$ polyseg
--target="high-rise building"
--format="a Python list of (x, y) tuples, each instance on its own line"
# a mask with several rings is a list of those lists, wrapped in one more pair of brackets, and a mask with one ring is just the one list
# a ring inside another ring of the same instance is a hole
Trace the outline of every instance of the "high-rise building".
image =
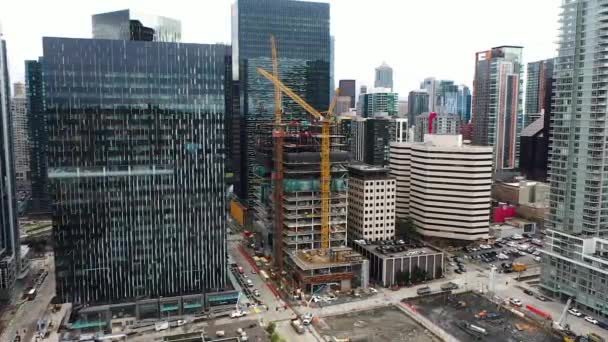
[(408, 101), (404, 99), (400, 99), (398, 102), (398, 116), (403, 118), (407, 117), (408, 111)]
[(409, 93), (408, 98), (408, 120), (412, 126), (414, 125), (416, 116), (428, 111), (429, 105), (429, 95), (426, 90), (414, 90)]
[(356, 80), (340, 80), (339, 82), (340, 94), (342, 96), (349, 96), (350, 98), (350, 108), (355, 108), (356, 106)]
[(28, 138), (27, 109), (27, 103), (25, 93), (25, 83), (14, 83), (13, 97), (10, 102), (12, 119), (14, 157), (15, 169), (15, 176), (17, 183), (17, 187), (25, 187), (29, 189), (29, 185), (26, 183), (29, 181), (30, 169), (30, 164), (29, 160), (30, 156)]
[(377, 117), (375, 118), (357, 118), (352, 121), (351, 128), (351, 144), (350, 148), (351, 154), (351, 158), (356, 161), (375, 166), (384, 166), (388, 164), (389, 152), (389, 143), (392, 141), (407, 141), (407, 119), (403, 118), (397, 118)]
[(454, 81), (448, 80), (440, 80), (438, 82), (436, 96), (436, 110), (438, 114), (456, 114), (458, 110), (458, 85), (454, 84)]
[(364, 98), (367, 93), (368, 90), (366, 85), (361, 85), (356, 106), (356, 111), (357, 115), (362, 116), (363, 114)]
[(436, 112), (437, 110), (436, 106), (437, 102), (438, 81), (433, 77), (428, 77), (423, 80), (420, 85), (420, 89), (425, 90), (429, 97), (428, 104), (428, 108), (423, 112)]
[(5, 301), (10, 300), (13, 293), (17, 272), (20, 268), (20, 255), (19, 230), (17, 222), (17, 211), (15, 191), (14, 160), (12, 129), (12, 122), (10, 112), (10, 82), (8, 73), (6, 43), (2, 35), (2, 28), (0, 25), (0, 300)]
[(375, 77), (374, 88), (387, 88), (393, 91), (393, 69), (384, 61), (380, 66), (375, 69)]
[(424, 134), (452, 135), (456, 135), (460, 134), (461, 128), (460, 116), (453, 114), (424, 113), (417, 116), (414, 127), (414, 133), (413, 142), (424, 142)]
[(426, 134), (424, 143), (391, 143), (391, 159), (390, 163), (391, 173), (397, 180), (397, 217), (411, 217), (418, 232), (425, 236), (464, 240), (474, 240), (487, 238), (489, 231), (490, 197), (492, 178), (492, 147), (464, 145), (460, 135), (440, 135)]
[(544, 125), (545, 123), (545, 116), (550, 114), (542, 114), (540, 118), (524, 128), (521, 133), (520, 142), (520, 147), (519, 170), (526, 179), (546, 182), (548, 157), (548, 146), (549, 138), (546, 134)]
[(335, 110), (335, 114), (339, 114), (338, 115), (350, 112), (351, 106), (350, 108), (351, 98), (348, 96), (338, 96)]
[[(243, 146), (234, 149), (238, 155), (232, 155), (231, 160), (244, 154), (248, 158), (237, 163), (233, 162), (236, 182), (237, 194), (242, 200), (254, 200), (259, 184), (259, 178), (254, 171), (260, 167), (255, 157), (255, 131), (257, 127), (273, 120), (274, 112), (274, 85), (257, 73), (258, 66), (267, 70), (272, 70), (270, 36), (275, 35), (278, 51), (279, 76), (282, 82), (303, 98), (313, 107), (320, 111), (326, 110), (329, 106), (331, 46), (330, 29), (330, 7), (328, 3), (322, 3), (288, 0), (284, 1), (268, 0), (237, 0), (232, 9), (232, 43), (233, 79), (238, 80), (240, 89), (239, 93), (241, 106), (238, 116), (242, 127), (238, 130)], [(292, 101), (284, 99), (285, 119), (299, 119), (310, 120), (310, 115)]]
[(473, 137), (473, 143), (477, 145), (494, 147), (494, 170), (514, 169), (518, 166), (519, 150), (519, 138), (523, 123), (523, 117), (521, 105), (523, 67), (522, 66), (522, 47), (514, 46), (500, 46), (489, 50), (476, 53), (476, 63), (472, 109)]
[(92, 16), (92, 29), (93, 39), (131, 40), (142, 41), (171, 42), (177, 42), (181, 41), (181, 22), (175, 19), (143, 13), (133, 10), (128, 9), (98, 14)]
[(224, 124), (226, 103), (224, 94), (230, 69), (226, 64), (226, 55), (230, 53), (229, 46), (127, 40), (56, 38), (44, 37), (43, 42), (43, 68), (45, 104), (49, 136), (48, 171), (53, 212), (53, 234), (58, 298), (62, 301), (88, 305), (122, 302), (143, 298), (169, 298), (220, 291), (226, 287), (225, 170)]
[(608, 61), (608, 56), (604, 51), (608, 43), (608, 38), (605, 34), (604, 24), (608, 19), (608, 3), (600, 0), (564, 0), (562, 4), (558, 53), (554, 66), (553, 92), (554, 96), (551, 118), (549, 153), (549, 213), (544, 223), (547, 234), (542, 258), (541, 285), (543, 289), (561, 298), (574, 297), (578, 305), (597, 315), (608, 315), (608, 302), (606, 285), (608, 280), (608, 202), (606, 198), (608, 170), (606, 169), (605, 144), (608, 134), (605, 128), (607, 107), (608, 79), (605, 65)]
[(27, 107), (27, 115), (30, 157), (30, 172), (31, 198), (29, 210), (35, 212), (48, 212), (50, 208), (48, 189), (47, 167), (48, 149), (48, 136), (44, 106), (44, 90), (42, 72), (42, 61), (28, 60), (25, 64), (26, 97)]
[(535, 62), (528, 63), (527, 68), (526, 93), (525, 100), (525, 114), (526, 118), (524, 126), (527, 126), (540, 117), (541, 113), (549, 114), (551, 110), (551, 106), (554, 59), (548, 59)]
[(349, 166), (348, 209), (348, 234), (350, 239), (363, 239), (375, 241), (384, 240), (393, 240), (395, 236), (395, 196), (396, 182), (395, 178), (389, 175), (389, 169), (365, 164), (353, 164)]
[(362, 116), (367, 118), (377, 116), (389, 116), (393, 117), (398, 115), (398, 93), (393, 92), (387, 88), (376, 88), (362, 95), (363, 102), (362, 109)]
[(469, 123), (471, 116), (471, 99), (472, 99), (470, 90), (467, 86), (463, 85), (459, 85), (458, 90), (457, 109), (456, 114), (460, 115), (461, 121), (463, 123)]

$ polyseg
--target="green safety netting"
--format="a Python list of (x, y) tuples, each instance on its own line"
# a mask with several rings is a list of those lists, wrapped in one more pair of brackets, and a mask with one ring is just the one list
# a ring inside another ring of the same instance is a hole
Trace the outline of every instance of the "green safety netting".
[[(311, 191), (320, 191), (320, 180), (306, 179), (285, 179), (283, 183), (285, 192)], [(347, 191), (347, 179), (332, 179), (331, 184), (331, 191)]]

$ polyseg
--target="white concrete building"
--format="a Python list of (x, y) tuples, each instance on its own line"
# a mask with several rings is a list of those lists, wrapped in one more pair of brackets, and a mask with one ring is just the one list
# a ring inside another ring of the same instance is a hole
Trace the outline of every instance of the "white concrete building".
[(410, 185), (411, 151), (412, 143), (406, 142), (392, 142), (390, 145), (390, 156), (389, 163), (390, 173), (396, 180), (396, 217), (403, 219), (409, 217)]
[(461, 135), (425, 135), (425, 143), (396, 143), (391, 145), (391, 174), (397, 178), (397, 208), (399, 217), (408, 216), (412, 218), (417, 229), (422, 235), (436, 237), (464, 240), (488, 239), (489, 229), (490, 203), (492, 172), (492, 147), (487, 147), (463, 145)]
[(389, 175), (389, 169), (363, 164), (354, 164), (349, 167), (349, 172), (348, 231), (349, 239), (362, 239), (374, 241), (394, 239), (395, 233), (395, 194), (396, 182), (394, 178)]

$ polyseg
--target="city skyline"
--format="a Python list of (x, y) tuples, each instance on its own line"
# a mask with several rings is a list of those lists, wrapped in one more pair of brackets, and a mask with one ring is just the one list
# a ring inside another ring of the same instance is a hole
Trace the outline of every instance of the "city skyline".
[[(501, 16), (492, 16), (498, 0), (478, 4), (474, 2), (467, 3), (438, 0), (407, 4), (407, 7), (386, 0), (382, 0), (370, 9), (362, 2), (330, 1), (330, 5), (331, 15), (331, 35), (335, 37), (335, 80), (346, 79), (356, 79), (358, 85), (373, 86), (375, 68), (385, 60), (394, 70), (394, 90), (404, 97), (410, 91), (418, 88), (420, 80), (432, 75), (438, 79), (450, 79), (471, 87), (474, 74), (474, 53), (490, 46), (509, 45), (524, 45), (523, 63), (554, 57), (556, 53), (557, 22), (560, 0), (548, 0), (529, 2), (517, 0), (508, 7), (501, 7)], [(62, 0), (51, 3), (36, 3), (37, 13), (28, 10), (33, 4), (28, 1), (16, 3), (3, 11), (0, 17), (9, 49), (8, 60), (12, 82), (24, 81), (23, 60), (36, 58), (42, 53), (41, 38), (45, 36), (91, 38), (90, 15), (127, 8), (140, 9), (149, 14), (159, 13), (182, 21), (184, 34), (181, 41), (189, 43), (230, 43), (230, 8), (234, 0), (219, 0), (203, 6), (176, 6), (153, 0), (143, 4), (132, 1), (117, 1), (74, 3)], [(416, 13), (434, 13), (435, 28), (424, 30), (425, 34), (408, 34), (427, 26), (427, 18)], [(69, 6), (69, 21), (41, 14)], [(415, 47), (418, 52), (414, 53), (411, 48), (404, 49), (402, 44), (393, 44), (396, 34), (406, 38), (410, 47)], [(469, 13), (471, 20), (455, 22), (450, 13)], [(446, 64), (444, 55), (438, 52), (438, 41), (442, 41), (442, 49), (450, 51), (450, 62)], [(366, 36), (375, 38), (366, 40), (366, 48), (352, 52)], [(447, 27), (456, 36), (464, 39), (445, 39), (445, 32)], [(25, 27), (22, 23), (33, 20), (39, 24)], [(517, 25), (511, 25), (513, 15), (518, 17)], [(445, 10), (437, 12), (438, 5)], [(191, 10), (204, 7), (204, 11)], [(518, 10), (525, 5), (526, 11)], [(387, 6), (394, 10), (386, 11)]]

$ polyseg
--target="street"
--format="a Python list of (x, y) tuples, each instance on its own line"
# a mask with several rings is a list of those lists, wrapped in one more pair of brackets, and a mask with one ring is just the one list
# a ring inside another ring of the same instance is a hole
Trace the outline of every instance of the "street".
[[(43, 260), (33, 260), (31, 272), (35, 272), (34, 262), (46, 264), (44, 268), (48, 271), (48, 275), (39, 288), (37, 296), (31, 301), (26, 300), (17, 304), (18, 308), (13, 318), (9, 323), (0, 337), (0, 341), (12, 341), (17, 332), (22, 336), (22, 341), (31, 341), (37, 329), (37, 323), (38, 319), (42, 318), (47, 309), (49, 304), (55, 293), (55, 284), (54, 261), (53, 257), (47, 257)], [(23, 333), (24, 328), (26, 332), (24, 336)]]

